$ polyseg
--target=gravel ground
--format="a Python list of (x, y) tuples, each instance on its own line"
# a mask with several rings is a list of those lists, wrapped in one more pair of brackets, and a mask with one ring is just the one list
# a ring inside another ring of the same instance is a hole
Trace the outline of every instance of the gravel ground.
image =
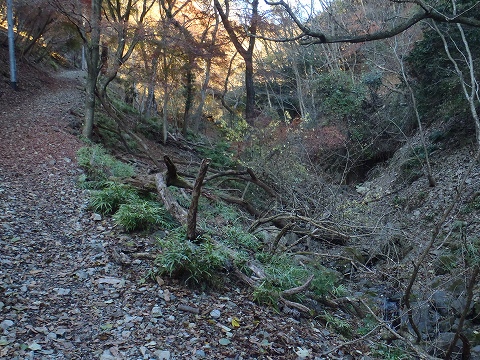
[(29, 89), (14, 93), (3, 91), (0, 99), (0, 359), (315, 359), (336, 358), (363, 359), (360, 343), (353, 349), (346, 346), (319, 321), (276, 313), (271, 309), (253, 304), (249, 291), (234, 283), (218, 293), (189, 289), (169, 279), (158, 279), (155, 283), (147, 277), (152, 262), (147, 258), (135, 259), (127, 266), (115, 261), (115, 253), (155, 253), (154, 239), (148, 236), (123, 234), (109, 219), (96, 220), (87, 207), (87, 192), (75, 186), (80, 171), (75, 161), (75, 151), (83, 145), (75, 135), (82, 111), (81, 71), (64, 71), (51, 78), (46, 74), (37, 74)]

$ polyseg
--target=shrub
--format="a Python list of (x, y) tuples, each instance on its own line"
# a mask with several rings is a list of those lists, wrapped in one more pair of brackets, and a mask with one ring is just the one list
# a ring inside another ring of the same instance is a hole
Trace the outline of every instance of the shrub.
[(200, 147), (199, 150), (202, 157), (211, 159), (211, 165), (215, 167), (222, 168), (230, 168), (235, 167), (235, 162), (233, 158), (233, 153), (231, 149), (231, 145), (225, 141), (220, 141), (215, 143), (213, 147)]

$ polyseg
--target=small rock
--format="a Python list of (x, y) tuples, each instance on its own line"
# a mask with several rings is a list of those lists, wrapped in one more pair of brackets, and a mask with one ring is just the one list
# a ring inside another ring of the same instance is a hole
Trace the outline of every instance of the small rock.
[(5, 320), (0, 323), (0, 327), (4, 330), (6, 330), (10, 327), (14, 325), (14, 322), (11, 320)]
[(163, 316), (163, 314), (162, 309), (158, 306), (157, 305), (153, 307), (151, 312), (151, 316), (154, 317), (159, 317)]
[(108, 350), (104, 350), (104, 351), (100, 357), (100, 360), (115, 360), (116, 358), (116, 357), (112, 355), (110, 351), (107, 349)]
[(210, 312), (210, 316), (215, 319), (218, 319), (221, 315), (220, 311), (217, 309), (215, 309)]
[(100, 214), (96, 213), (95, 212), (92, 216), (92, 219), (95, 221), (100, 221), (102, 220), (102, 216)]
[(198, 350), (195, 352), (195, 356), (201, 358), (205, 358), (206, 356), (205, 352), (202, 350)]
[(41, 350), (42, 348), (42, 346), (35, 342), (34, 342), (29, 345), (28, 344), (28, 349), (33, 350), (31, 351)]
[(157, 356), (158, 360), (170, 360), (171, 356), (171, 355), (170, 351), (163, 350), (163, 351), (158, 350), (156, 351), (155, 352), (155, 356)]
[(71, 291), (71, 289), (65, 288), (54, 288), (53, 290), (60, 296), (69, 295)]

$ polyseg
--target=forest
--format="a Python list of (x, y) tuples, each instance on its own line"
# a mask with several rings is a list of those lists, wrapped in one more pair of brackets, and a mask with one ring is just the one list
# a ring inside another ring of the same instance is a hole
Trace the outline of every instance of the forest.
[[(274, 346), (259, 345), (260, 351), (241, 355), (250, 359), (368, 358), (383, 359), (480, 359), (480, 88), (480, 1), (468, 0), (82, 0), (13, 0), (0, 4), (0, 43), (6, 51), (13, 32), (16, 61), (53, 72), (82, 71), (82, 107), (69, 109), (70, 132), (83, 143), (74, 160), (82, 170), (74, 185), (88, 192), (88, 210), (96, 221), (110, 221), (120, 237), (156, 238), (152, 251), (113, 250), (109, 256), (124, 269), (140, 259), (148, 264), (143, 280), (161, 286), (166, 282), (221, 295), (224, 289), (240, 286), (251, 301), (279, 314), (327, 329), (338, 336), (338, 345), (326, 349), (300, 348), (277, 353)], [(219, 343), (227, 347), (236, 337), (228, 330)], [(1, 67), (3, 83), (13, 80), (5, 62)], [(242, 329), (239, 319), (233, 317), (229, 327)], [(186, 356), (171, 349), (172, 358)], [(199, 316), (194, 304), (186, 310)], [(0, 347), (9, 345), (7, 332)], [(9, 91), (2, 87), (0, 99)]]

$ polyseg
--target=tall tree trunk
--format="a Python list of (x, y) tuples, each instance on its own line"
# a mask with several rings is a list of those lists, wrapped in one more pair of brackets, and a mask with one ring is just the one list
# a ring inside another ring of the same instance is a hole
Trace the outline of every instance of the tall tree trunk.
[(191, 109), (193, 105), (194, 91), (194, 76), (193, 69), (195, 61), (194, 56), (189, 56), (189, 59), (187, 65), (185, 91), (185, 104), (183, 120), (182, 132), (183, 136), (186, 136), (189, 125)]
[(144, 115), (146, 119), (153, 117), (154, 111), (156, 115), (155, 89), (156, 79), (157, 75), (158, 63), (158, 56), (154, 56), (152, 62), (151, 75), (148, 83), (147, 96), (145, 107), (145, 111)]
[(248, 28), (249, 38), (248, 47), (244, 48), (239, 36), (235, 32), (234, 26), (230, 20), (228, 12), (229, 4), (228, 0), (225, 1), (227, 11), (224, 11), (219, 1), (220, 0), (214, 0), (214, 4), (222, 20), (224, 27), (237, 51), (242, 57), (245, 63), (245, 76), (246, 98), (246, 105), (245, 114), (246, 122), (250, 125), (254, 125), (254, 121), (256, 116), (255, 101), (253, 54), (255, 46), (256, 34), (259, 20), (258, 11), (259, 0), (253, 0), (251, 4), (252, 10), (250, 23)]
[(101, 6), (102, 0), (92, 0), (91, 17), (91, 37), (89, 42), (85, 46), (86, 50), (87, 72), (86, 88), (85, 109), (85, 121), (82, 133), (84, 137), (91, 139), (93, 130), (95, 105), (95, 93), (99, 69), (100, 45), (100, 32)]
[(307, 111), (305, 105), (303, 90), (303, 83), (300, 72), (298, 66), (297, 60), (294, 57), (292, 60), (292, 67), (294, 72), (296, 85), (297, 98), (299, 103), (299, 106), (300, 116), (304, 118), (307, 116)]
[[(201, 120), (206, 99), (208, 86), (210, 81), (212, 62), (212, 57), (207, 57), (206, 59), (204, 79), (200, 91), (200, 100), (197, 108), (193, 117), (194, 121), (194, 130), (198, 133), (200, 122)], [(214, 6), (215, 14), (215, 25), (211, 37), (211, 41), (210, 45), (213, 49), (216, 45), (216, 42), (220, 20), (219, 19), (218, 12)]]
[(244, 57), (245, 63), (245, 76), (246, 98), (246, 106), (245, 113), (246, 121), (249, 125), (253, 126), (256, 115), (255, 106), (255, 97), (254, 78), (253, 59), (253, 55), (250, 53), (248, 57)]

